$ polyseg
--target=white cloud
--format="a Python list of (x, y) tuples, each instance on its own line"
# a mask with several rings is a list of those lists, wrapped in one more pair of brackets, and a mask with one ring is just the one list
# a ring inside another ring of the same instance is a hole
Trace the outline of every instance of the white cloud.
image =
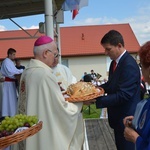
[(22, 28), (25, 29), (38, 29), (40, 27), (38, 26), (33, 25), (30, 27), (23, 26)]
[(140, 44), (142, 44), (149, 40), (150, 40), (150, 22), (141, 22), (137, 20), (136, 22), (130, 24), (138, 40)]
[(0, 31), (6, 31), (7, 30), (5, 26), (0, 25)]
[[(95, 24), (99, 24), (99, 23), (101, 19), (102, 18), (87, 18), (84, 22), (84, 24), (89, 25)], [(80, 22), (76, 21), (75, 24), (83, 24), (82, 20), (81, 22), (79, 21)]]
[(146, 13), (150, 11), (150, 8), (149, 3), (148, 1), (145, 5), (145, 7), (141, 7), (139, 6), (138, 14), (139, 13), (140, 14), (144, 14), (142, 15), (148, 14)]
[(74, 21), (74, 26), (77, 25), (94, 25), (99, 24), (99, 23), (101, 19), (102, 18), (88, 18), (84, 20), (80, 20)]

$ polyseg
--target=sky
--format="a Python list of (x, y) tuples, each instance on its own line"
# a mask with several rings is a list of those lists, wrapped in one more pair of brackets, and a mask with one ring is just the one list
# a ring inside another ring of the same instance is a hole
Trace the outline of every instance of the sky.
[[(114, 24), (118, 24), (129, 23), (140, 45), (144, 44), (146, 41), (150, 40), (150, 0), (121, 0), (123, 1), (117, 0), (89, 0), (88, 6), (84, 7), (82, 7), (79, 11), (78, 15), (76, 16), (74, 20), (72, 20), (72, 13), (69, 11), (65, 11), (64, 14), (64, 23), (59, 25), (61, 26), (59, 27), (76, 26), (97, 25)], [(15, 22), (25, 29), (31, 29), (38, 28), (40, 22), (44, 22), (44, 16), (43, 14), (41, 15), (30, 16), (24, 17), (12, 18)], [(0, 31), (14, 30), (18, 30), (20, 28), (17, 26), (12, 22), (8, 19), (3, 19), (5, 20), (0, 20)]]

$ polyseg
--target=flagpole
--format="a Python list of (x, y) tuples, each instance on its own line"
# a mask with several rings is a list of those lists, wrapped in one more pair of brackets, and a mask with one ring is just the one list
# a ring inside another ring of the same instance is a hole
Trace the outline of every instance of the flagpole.
[(54, 29), (53, 16), (53, 7), (52, 0), (47, 0), (43, 1), (45, 2), (45, 27), (46, 35), (49, 36), (53, 38), (54, 36), (53, 27)]
[(57, 42), (58, 45), (60, 57), (59, 58), (59, 62), (61, 65), (61, 50), (60, 37), (60, 27), (58, 23), (56, 23), (56, 29), (57, 27), (56, 31), (58, 34), (58, 35), (57, 39), (58, 37), (57, 41), (58, 43)]

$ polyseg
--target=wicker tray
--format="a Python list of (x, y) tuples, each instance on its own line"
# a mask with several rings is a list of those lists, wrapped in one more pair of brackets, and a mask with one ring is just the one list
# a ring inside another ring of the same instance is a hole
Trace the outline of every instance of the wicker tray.
[(27, 138), (35, 134), (42, 129), (42, 121), (39, 122), (39, 123), (27, 129), (17, 133), (13, 134), (12, 135), (0, 138), (0, 149), (7, 147), (13, 144), (15, 144), (26, 139)]
[(90, 100), (98, 97), (103, 95), (104, 93), (104, 89), (102, 88), (98, 88), (98, 92), (96, 93), (91, 94), (86, 96), (80, 97), (75, 98), (77, 97), (66, 97), (65, 100), (69, 102), (81, 102)]

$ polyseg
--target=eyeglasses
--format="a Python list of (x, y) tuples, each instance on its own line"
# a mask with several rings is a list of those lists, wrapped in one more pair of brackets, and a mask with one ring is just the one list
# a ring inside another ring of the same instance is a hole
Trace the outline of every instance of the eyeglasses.
[(56, 58), (60, 56), (60, 54), (57, 54), (52, 51), (48, 49), (47, 51), (51, 52), (52, 54), (53, 52), (54, 58)]

